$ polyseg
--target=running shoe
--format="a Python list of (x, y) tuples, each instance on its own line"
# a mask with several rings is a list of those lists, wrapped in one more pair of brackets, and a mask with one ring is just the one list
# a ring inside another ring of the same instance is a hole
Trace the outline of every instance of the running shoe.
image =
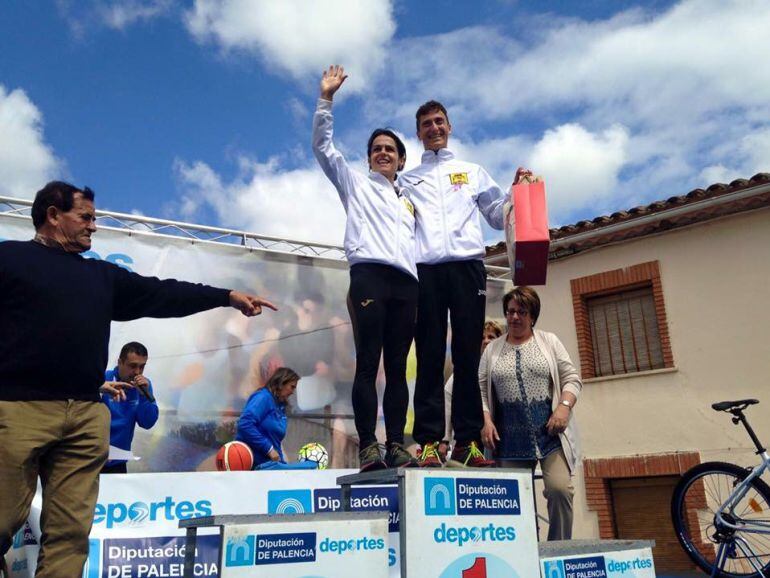
[(380, 446), (376, 441), (360, 451), (359, 453), (360, 473), (378, 470), (388, 467), (382, 457)]
[(394, 442), (387, 444), (387, 450), (385, 456), (385, 462), (388, 468), (411, 467), (418, 467), (419, 465), (417, 460), (399, 443)]
[(438, 450), (439, 442), (433, 442), (424, 445), (419, 452), (417, 460), (419, 467), (435, 468), (444, 466), (439, 455)]
[(495, 467), (495, 461), (485, 459), (484, 454), (475, 441), (473, 441), (466, 445), (456, 444), (447, 463), (447, 467), (476, 468), (486, 468)]

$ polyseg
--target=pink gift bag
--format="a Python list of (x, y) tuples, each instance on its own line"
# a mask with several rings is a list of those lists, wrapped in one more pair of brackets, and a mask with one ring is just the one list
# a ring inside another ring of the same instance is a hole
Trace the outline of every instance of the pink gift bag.
[[(513, 283), (517, 286), (526, 285), (545, 285), (546, 279), (549, 245), (549, 232), (544, 182), (539, 179), (534, 182), (522, 182), (511, 186), (511, 201), (513, 208), (508, 205), (505, 215), (506, 246)], [(524, 180), (531, 180), (527, 176)]]

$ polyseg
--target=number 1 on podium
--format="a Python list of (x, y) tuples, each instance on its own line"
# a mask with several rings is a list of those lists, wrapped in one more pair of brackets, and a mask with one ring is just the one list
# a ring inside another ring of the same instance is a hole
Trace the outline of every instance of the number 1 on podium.
[(462, 574), (462, 578), (487, 578), (486, 565), (486, 559), (482, 557), (475, 558), (474, 564), (470, 568), (463, 570)]

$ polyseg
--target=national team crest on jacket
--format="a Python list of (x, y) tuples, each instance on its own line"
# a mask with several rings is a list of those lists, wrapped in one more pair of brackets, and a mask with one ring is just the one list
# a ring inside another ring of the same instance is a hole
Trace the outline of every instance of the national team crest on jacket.
[(400, 197), (406, 208), (410, 213), (414, 218), (415, 211), (414, 206), (410, 200), (406, 197), (402, 196)]
[(456, 185), (469, 184), (467, 171), (462, 173), (454, 173), (449, 175), (451, 184)]

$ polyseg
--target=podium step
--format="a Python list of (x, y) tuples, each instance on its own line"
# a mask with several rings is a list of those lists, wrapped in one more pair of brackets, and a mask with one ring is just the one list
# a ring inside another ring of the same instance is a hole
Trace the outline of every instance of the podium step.
[(646, 548), (652, 548), (655, 543), (653, 540), (612, 540), (590, 539), (571, 540), (544, 542), (539, 543), (539, 553), (541, 558), (563, 557), (577, 555), (583, 555), (597, 553), (622, 551), (627, 550), (636, 550)]
[(538, 546), (542, 578), (565, 578), (569, 577), (580, 578), (596, 577), (619, 578), (629, 577), (636, 578), (656, 578), (652, 550), (654, 540), (613, 540), (586, 539), (540, 543)]
[(398, 484), (400, 478), (403, 478), (403, 473), (406, 468), (389, 468), (369, 472), (344, 475), (337, 478), (336, 483), (341, 486), (368, 485), (385, 485)]

